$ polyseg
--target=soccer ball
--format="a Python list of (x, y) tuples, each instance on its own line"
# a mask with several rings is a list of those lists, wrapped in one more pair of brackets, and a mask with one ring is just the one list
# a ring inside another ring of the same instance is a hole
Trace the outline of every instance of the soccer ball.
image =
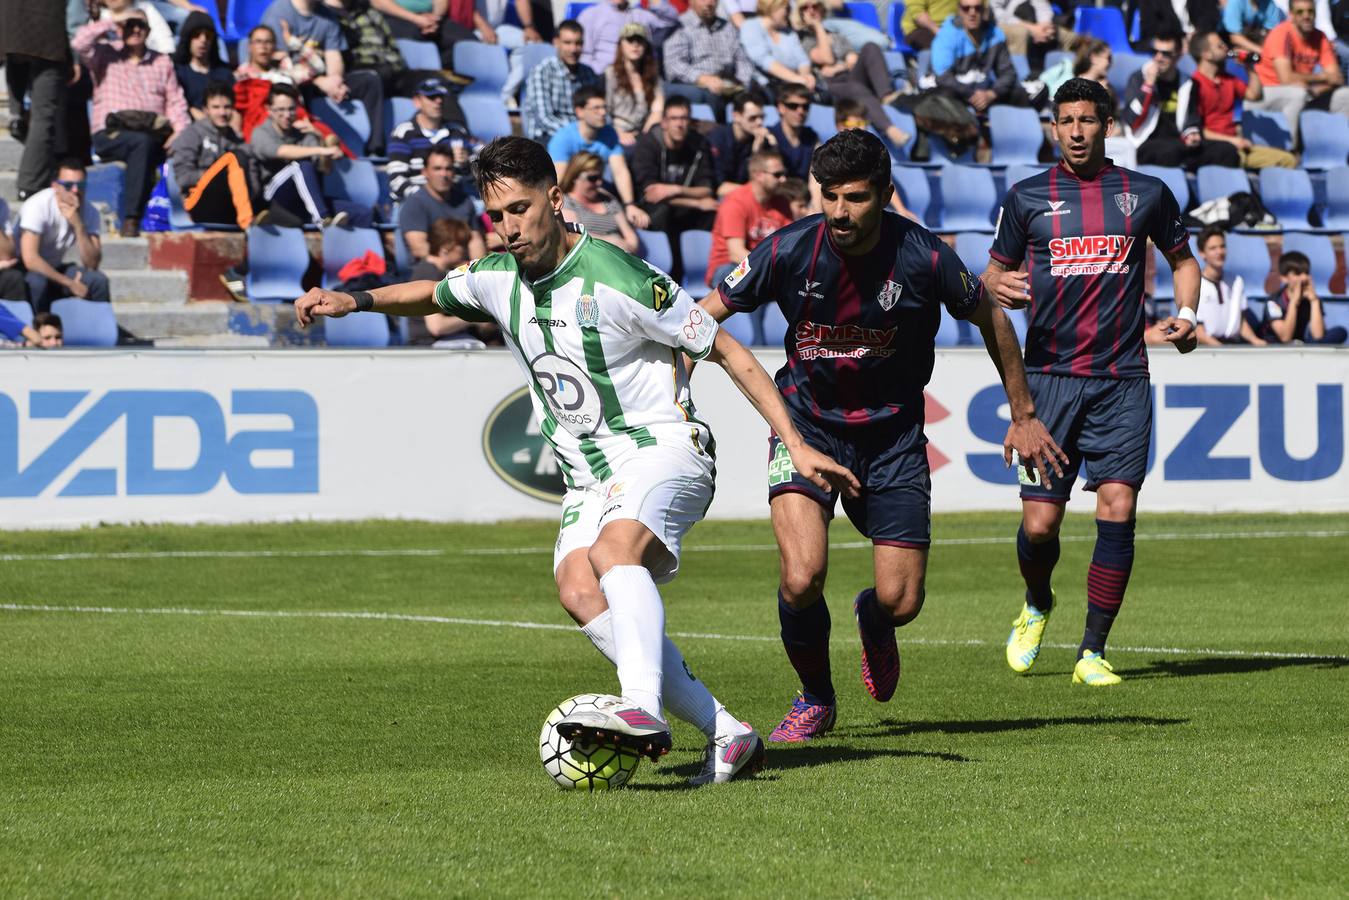
[(629, 781), (638, 767), (640, 756), (612, 746), (573, 744), (556, 731), (556, 724), (577, 709), (595, 705), (598, 701), (612, 699), (609, 695), (587, 693), (574, 696), (559, 703), (547, 716), (539, 738), (540, 757), (546, 772), (564, 789), (576, 789), (594, 792), (621, 787)]

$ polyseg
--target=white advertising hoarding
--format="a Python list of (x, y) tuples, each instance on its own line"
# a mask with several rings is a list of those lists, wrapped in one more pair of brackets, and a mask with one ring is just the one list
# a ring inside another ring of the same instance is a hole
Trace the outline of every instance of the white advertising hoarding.
[[(68, 351), (10, 352), (0, 357), (0, 528), (62, 527), (107, 522), (216, 522), (380, 518), (477, 521), (556, 516), (557, 469), (531, 421), (518, 365), (505, 351), (470, 353), (431, 351)], [(1168, 348), (1151, 354), (1155, 407), (1154, 450), (1141, 504), (1149, 510), (1204, 511), (1244, 510), (1321, 511), (1349, 509), (1349, 468), (1345, 464), (1345, 386), (1349, 379), (1349, 351), (1325, 349), (1197, 351), (1183, 358)], [(1007, 407), (991, 363), (981, 349), (939, 351), (926, 401), (935, 511), (1015, 508), (1017, 487), (1000, 460)], [(709, 515), (724, 518), (766, 516), (767, 429), (723, 373), (705, 364), (694, 376), (695, 399), (718, 439), (718, 490)], [(771, 372), (782, 363), (781, 352), (759, 354)]]

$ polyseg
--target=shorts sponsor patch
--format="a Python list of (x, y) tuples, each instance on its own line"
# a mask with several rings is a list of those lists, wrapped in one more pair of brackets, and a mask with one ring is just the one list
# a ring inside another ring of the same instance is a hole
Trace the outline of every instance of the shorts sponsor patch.
[(779, 442), (775, 446), (774, 454), (768, 464), (768, 482), (770, 488), (789, 483), (797, 471), (784, 444)]

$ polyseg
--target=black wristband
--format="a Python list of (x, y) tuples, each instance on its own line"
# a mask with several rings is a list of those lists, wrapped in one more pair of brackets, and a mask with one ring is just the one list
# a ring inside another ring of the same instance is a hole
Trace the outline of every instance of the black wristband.
[(367, 291), (356, 291), (351, 293), (351, 295), (355, 302), (357, 311), (371, 311), (374, 306), (374, 298), (372, 293)]

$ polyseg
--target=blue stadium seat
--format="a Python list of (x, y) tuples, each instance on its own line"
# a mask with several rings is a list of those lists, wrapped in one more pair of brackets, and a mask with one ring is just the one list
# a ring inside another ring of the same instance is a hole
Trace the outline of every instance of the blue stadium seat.
[(12, 300), (0, 299), (0, 304), (14, 316), (26, 325), (31, 325), (33, 320), (34, 314), (33, 308), (27, 300)]
[(473, 41), (460, 41), (454, 44), (453, 57), (453, 68), (456, 73), (473, 78), (474, 82), (466, 89), (465, 93), (483, 93), (498, 97), (508, 75), (508, 64), (507, 51), (500, 46)]
[(165, 176), (165, 186), (170, 204), (169, 220), (172, 231), (193, 231), (198, 230), (198, 226), (191, 218), (184, 207), (184, 199), (177, 183), (172, 162), (164, 168)]
[(382, 313), (370, 312), (355, 312), (340, 318), (324, 318), (324, 331), (326, 344), (331, 347), (387, 347), (391, 341), (388, 316)]
[(1336, 259), (1333, 245), (1330, 236), (1302, 233), (1288, 233), (1284, 235), (1282, 252), (1299, 251), (1307, 255), (1310, 261), (1312, 277), (1317, 293), (1322, 296), (1331, 295), (1330, 280), (1336, 269)]
[(787, 332), (788, 324), (777, 303), (773, 302), (766, 304), (759, 309), (762, 314), (760, 325), (760, 337), (758, 343), (764, 346), (782, 347)]
[(302, 279), (310, 264), (309, 255), (303, 232), (295, 228), (283, 228), (271, 225), (252, 226), (247, 233), (248, 272), (246, 279), (246, 293), (252, 303), (276, 303), (293, 300), (304, 293)]
[(537, 65), (546, 59), (556, 55), (556, 50), (551, 43), (526, 43), (517, 52), (521, 54), (521, 60), (523, 64), (523, 73), (526, 78), (530, 71)]
[(120, 226), (122, 202), (125, 189), (125, 164), (120, 162), (94, 164), (86, 172), (85, 201), (90, 204), (97, 202), (105, 204)]
[(340, 103), (334, 103), (326, 97), (318, 97), (309, 102), (309, 112), (329, 127), (356, 156), (365, 156), (365, 149), (371, 134), (371, 125), (364, 106), (353, 100), (346, 100)]
[(1322, 300), (1324, 324), (1327, 329), (1339, 326), (1349, 330), (1349, 300)]
[(53, 300), (50, 311), (62, 319), (63, 338), (65, 346), (96, 347), (115, 347), (118, 339), (118, 327), (111, 303), (72, 298)]
[(913, 166), (896, 165), (892, 165), (892, 178), (896, 185), (902, 201), (917, 217), (922, 222), (927, 222), (931, 204), (931, 190), (925, 169)]
[(1029, 77), (1030, 71), (1029, 63), (1027, 57), (1023, 54), (1009, 54), (1017, 75), (1018, 80), (1025, 80)]
[(459, 95), (460, 106), (463, 109), (471, 134), (486, 142), (501, 136), (509, 136), (513, 133), (509, 116), (499, 96), (485, 93), (468, 94)]
[(1300, 134), (1303, 145), (1302, 165), (1307, 169), (1329, 169), (1345, 165), (1349, 155), (1349, 121), (1343, 115), (1319, 110), (1307, 110), (1302, 113), (1300, 119)]
[(928, 140), (930, 152), (929, 161), (923, 165), (930, 166), (967, 165), (972, 166), (977, 165), (975, 144), (972, 142), (968, 149), (959, 155), (955, 155), (952, 149), (944, 139), (934, 134), (928, 133)]
[(1242, 134), (1255, 144), (1283, 150), (1291, 150), (1293, 144), (1291, 132), (1286, 119), (1281, 111), (1267, 111), (1247, 108), (1243, 111), (1241, 123)]
[(1349, 230), (1349, 166), (1342, 165), (1327, 170), (1325, 179), (1327, 204), (1324, 219), (1325, 226), (1340, 231)]
[(812, 103), (808, 112), (805, 124), (816, 132), (821, 143), (830, 139), (838, 132), (835, 123), (834, 107), (816, 103)]
[(904, 53), (913, 51), (905, 39), (902, 28), (902, 21), (905, 10), (905, 4), (900, 0), (894, 0), (889, 5), (887, 15), (888, 33), (894, 42), (895, 50)]
[(1167, 184), (1175, 197), (1182, 212), (1190, 206), (1191, 195), (1187, 177), (1184, 169), (1150, 165), (1139, 165), (1137, 171), (1158, 178)]
[(1209, 165), (1199, 167), (1197, 172), (1198, 202), (1202, 203), (1211, 200), (1229, 196), (1234, 193), (1251, 191), (1250, 183), (1244, 170), (1239, 168)]
[(711, 232), (703, 230), (688, 230), (680, 233), (681, 257), (684, 269), (682, 285), (695, 299), (700, 299), (711, 291), (705, 280), (711, 274), (706, 270), (712, 242)]
[(870, 2), (845, 2), (843, 5), (849, 17), (858, 22), (881, 31), (881, 26), (878, 11), (876, 5)]
[(747, 346), (753, 346), (759, 343), (757, 323), (760, 311), (756, 310), (750, 313), (738, 313), (729, 317), (721, 323), (721, 328), (742, 345)]
[(394, 204), (392, 215), (394, 242), (394, 263), (396, 272), (406, 276), (411, 270), (415, 263), (404, 239), (399, 223), (399, 217), (401, 208), (401, 204)]
[(971, 343), (968, 327), (968, 323), (955, 320), (942, 304), (940, 311), (939, 329), (934, 339), (934, 346), (939, 347), (953, 347)]
[[(715, 122), (716, 118), (715, 112), (713, 108), (710, 104), (702, 103), (690, 103), (690, 115), (692, 119), (696, 121)], [(775, 111), (777, 107), (773, 107)]]
[(892, 156), (908, 161), (911, 157), (913, 146), (917, 138), (918, 130), (912, 115), (897, 109), (892, 106), (886, 105), (885, 110), (891, 123), (909, 136), (902, 147), (890, 146)]
[(380, 257), (384, 255), (383, 243), (377, 230), (366, 228), (353, 228), (332, 227), (322, 230), (322, 250), (323, 288), (330, 289), (339, 282), (338, 271), (349, 262), (371, 251)]
[(650, 231), (641, 229), (636, 229), (640, 244), (640, 251), (642, 258), (658, 269), (668, 274), (673, 269), (673, 255), (668, 235), (663, 232)]
[(977, 232), (964, 232), (956, 235), (955, 242), (955, 250), (958, 256), (967, 269), (976, 274), (982, 273), (987, 267), (989, 262), (989, 252), (993, 239), (992, 234)]
[(1265, 283), (1270, 271), (1270, 256), (1265, 240), (1261, 237), (1236, 233), (1229, 233), (1226, 238), (1227, 246), (1227, 257), (1225, 269), (1225, 275), (1233, 278), (1239, 275), (1243, 278), (1247, 295), (1254, 297), (1266, 296)]
[(1036, 163), (1044, 139), (1038, 115), (1033, 109), (999, 105), (989, 107), (988, 114), (992, 147), (991, 163), (995, 165), (1007, 165), (1015, 163)]
[[(1155, 285), (1153, 294), (1154, 299), (1170, 301), (1174, 299), (1174, 280), (1172, 271), (1162, 251), (1154, 245), (1153, 250), (1155, 265)], [(1201, 269), (1204, 264), (1200, 261)]]
[(382, 200), (378, 179), (374, 165), (368, 160), (351, 160), (344, 157), (335, 161), (330, 172), (322, 178), (322, 190), (325, 197), (335, 200), (344, 200), (366, 207), (376, 207)]
[(974, 231), (992, 232), (992, 215), (998, 203), (998, 197), (992, 174), (988, 169), (952, 164), (941, 169), (942, 206), (938, 228), (945, 232)]
[(594, 4), (593, 0), (587, 0), (587, 2), (578, 2), (574, 1), (567, 4), (564, 19), (577, 19), (584, 10)]
[[(264, 13), (273, 0), (228, 0), (225, 24), (230, 35), (235, 38), (245, 38), (250, 30), (259, 23)], [(281, 35), (277, 35), (278, 43), (281, 39)]]
[(1065, 60), (1071, 63), (1075, 58), (1075, 54), (1071, 52), (1060, 50), (1047, 52), (1045, 60), (1045, 70), (1049, 70)]
[(1039, 163), (1035, 164), (1013, 164), (1007, 166), (1004, 176), (1004, 185), (1008, 189), (1019, 182), (1042, 173), (1048, 167), (1044, 164)]
[(1109, 44), (1115, 53), (1132, 53), (1128, 40), (1126, 27), (1121, 10), (1113, 7), (1099, 8), (1080, 6), (1075, 11), (1075, 25), (1073, 30), (1080, 35), (1089, 34)]
[(384, 135), (386, 146), (395, 127), (411, 119), (417, 112), (415, 104), (411, 98), (401, 97), (394, 97), (386, 99), (384, 106)]
[(1266, 207), (1275, 217), (1283, 229), (1299, 231), (1314, 230), (1307, 217), (1313, 204), (1312, 186), (1308, 174), (1301, 169), (1266, 168), (1259, 171), (1259, 193)]
[[(1028, 309), (1018, 309), (1014, 310), (1004, 310), (1013, 327), (1020, 345), (1025, 346), (1028, 330), (1029, 318)], [(981, 342), (982, 338), (977, 335), (977, 330), (967, 322), (958, 323), (970, 329), (971, 343)]]
[(1109, 83), (1117, 96), (1123, 94), (1131, 76), (1150, 60), (1150, 56), (1125, 51), (1114, 53), (1108, 76)]
[(442, 68), (439, 49), (436, 43), (428, 41), (401, 39), (395, 39), (395, 44), (409, 69), (438, 70)]

